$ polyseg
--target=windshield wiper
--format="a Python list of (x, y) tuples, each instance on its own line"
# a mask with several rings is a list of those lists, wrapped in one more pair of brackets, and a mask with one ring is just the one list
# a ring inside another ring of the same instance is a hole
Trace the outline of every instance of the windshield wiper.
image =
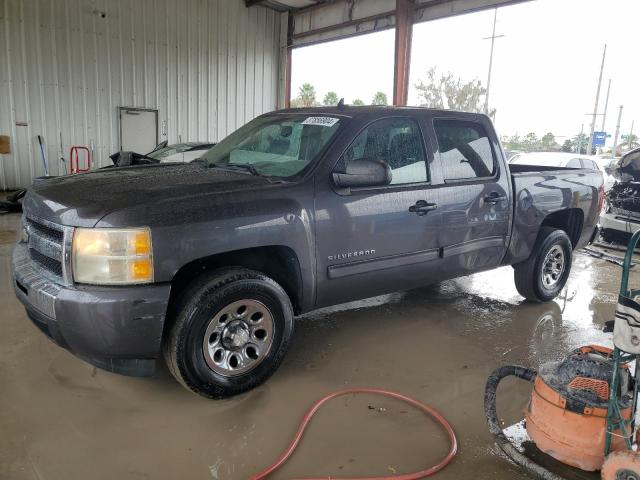
[(253, 176), (262, 176), (254, 166), (250, 164), (224, 164), (222, 165), (213, 163), (208, 166), (211, 168), (218, 168), (234, 170), (242, 170), (250, 172)]

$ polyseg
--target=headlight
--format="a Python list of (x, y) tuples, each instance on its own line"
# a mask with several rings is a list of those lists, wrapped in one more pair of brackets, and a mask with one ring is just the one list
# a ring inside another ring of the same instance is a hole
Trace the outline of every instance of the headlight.
[(72, 261), (74, 281), (80, 283), (108, 285), (136, 284), (153, 282), (153, 266), (151, 236), (149, 228), (123, 229), (99, 228), (76, 228), (74, 233), (72, 247)]

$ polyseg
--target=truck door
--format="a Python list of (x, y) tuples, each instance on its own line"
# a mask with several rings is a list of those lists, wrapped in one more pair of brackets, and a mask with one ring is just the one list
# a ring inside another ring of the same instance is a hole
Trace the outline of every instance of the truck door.
[(347, 194), (335, 188), (328, 174), (317, 177), (316, 202), (317, 307), (409, 288), (428, 283), (439, 261), (438, 231), (441, 227), (438, 206), (433, 200), (429, 167), (433, 160), (433, 150), (425, 147), (425, 142), (418, 122), (409, 116), (378, 119), (364, 128), (347, 148), (332, 171), (343, 172), (348, 162), (361, 159), (381, 160), (388, 164), (392, 173), (392, 184), (380, 187), (351, 188)]
[(443, 227), (439, 232), (439, 242), (442, 248), (443, 272), (446, 277), (454, 277), (492, 268), (499, 265), (506, 251), (510, 229), (511, 213), (511, 198), (510, 180), (502, 159), (497, 141), (489, 132), (493, 130), (488, 120), (480, 119), (478, 121), (446, 117), (434, 119), (432, 123), (441, 171), (442, 183), (439, 187), (441, 194), (438, 208), (442, 216)]

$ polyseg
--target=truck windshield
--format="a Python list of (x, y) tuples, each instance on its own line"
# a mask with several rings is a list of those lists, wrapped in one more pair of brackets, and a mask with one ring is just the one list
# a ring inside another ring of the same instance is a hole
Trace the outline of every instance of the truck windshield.
[(239, 167), (260, 175), (280, 177), (290, 177), (299, 173), (316, 159), (318, 155), (333, 137), (339, 128), (342, 120), (337, 117), (304, 115), (299, 114), (289, 115), (278, 114), (258, 118), (250, 122), (224, 139), (200, 158), (208, 167)]

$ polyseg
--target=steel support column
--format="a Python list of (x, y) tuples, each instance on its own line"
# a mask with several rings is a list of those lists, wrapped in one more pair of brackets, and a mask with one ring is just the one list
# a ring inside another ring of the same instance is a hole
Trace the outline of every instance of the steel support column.
[(286, 65), (285, 66), (285, 89), (284, 108), (290, 108), (291, 104), (291, 86), (292, 64), (292, 47), (294, 27), (294, 17), (291, 13), (288, 15), (287, 34)]
[(411, 45), (412, 31), (414, 20), (414, 5), (412, 0), (396, 0), (395, 29), (395, 43), (394, 76), (393, 104), (397, 106), (407, 105), (409, 73), (411, 53)]
[(286, 68), (285, 89), (285, 93), (284, 104), (285, 108), (290, 108), (291, 104), (291, 89), (292, 59), (292, 51), (291, 47), (287, 47), (286, 64)]

